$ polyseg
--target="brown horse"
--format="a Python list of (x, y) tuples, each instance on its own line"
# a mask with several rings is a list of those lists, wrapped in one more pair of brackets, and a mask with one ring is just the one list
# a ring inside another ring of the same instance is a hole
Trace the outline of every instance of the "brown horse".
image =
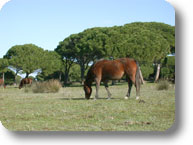
[(32, 79), (30, 78), (26, 78), (22, 79), (20, 83), (19, 88), (20, 90), (24, 85), (31, 84), (32, 84)]
[(6, 86), (3, 79), (0, 79), (0, 86), (4, 86), (2, 87), (6, 88)]
[(96, 81), (96, 92), (95, 99), (99, 98), (98, 97), (98, 92), (101, 80), (103, 82), (108, 94), (108, 97), (110, 100), (111, 94), (108, 89), (108, 81), (111, 80), (117, 80), (121, 79), (124, 75), (126, 75), (126, 79), (128, 83), (128, 91), (125, 98), (126, 100), (130, 96), (131, 88), (132, 88), (132, 84), (134, 84), (136, 88), (136, 99), (139, 99), (140, 93), (140, 87), (142, 79), (142, 76), (140, 76), (140, 71), (141, 73), (138, 63), (134, 59), (126, 58), (119, 58), (121, 59), (111, 60), (101, 60), (92, 65), (89, 70), (87, 74), (86, 79), (84, 83), (85, 98), (88, 99), (90, 98), (92, 91), (92, 87), (91, 89), (92, 82)]

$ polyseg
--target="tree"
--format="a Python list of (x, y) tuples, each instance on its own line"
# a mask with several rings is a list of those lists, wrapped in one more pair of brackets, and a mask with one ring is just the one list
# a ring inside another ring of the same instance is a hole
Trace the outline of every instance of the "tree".
[[(159, 66), (161, 60), (165, 58), (168, 54), (172, 53), (175, 48), (175, 27), (166, 24), (153, 22), (151, 23), (143, 23), (135, 23), (127, 24), (123, 26), (105, 27), (98, 27), (84, 30), (84, 31), (77, 34), (70, 35), (70, 36), (60, 43), (56, 50), (63, 58), (63, 60), (68, 60), (67, 64), (71, 64), (75, 63), (80, 65), (81, 75), (81, 79), (83, 82), (85, 71), (91, 63), (101, 58), (114, 59), (122, 57), (131, 57), (137, 60), (140, 64), (144, 65), (143, 70), (147, 70), (149, 66), (152, 70), (152, 64)], [(160, 77), (159, 76), (159, 70), (156, 76)], [(153, 71), (145, 71), (149, 73)], [(148, 73), (146, 77), (148, 79)]]
[(145, 26), (149, 28), (147, 29), (153, 30), (158, 32), (165, 38), (170, 46), (170, 52), (171, 54), (175, 54), (175, 26), (171, 26), (167, 24), (161, 23), (152, 22), (148, 23), (144, 23), (144, 25), (147, 25)]
[(5, 73), (4, 77), (5, 75), (5, 84), (7, 85), (11, 85), (15, 83), (15, 74), (12, 70), (8, 69)]
[(64, 84), (67, 84), (68, 80), (69, 73), (70, 69), (72, 66), (74, 62), (75, 58), (75, 53), (76, 53), (74, 49), (73, 49), (75, 44), (74, 43), (76, 35), (72, 35), (68, 37), (67, 38), (60, 42), (59, 43), (59, 44), (55, 50), (61, 57), (62, 63), (62, 64), (64, 67)]
[(153, 63), (158, 66), (157, 67), (157, 72), (155, 76), (155, 80), (156, 82), (159, 77), (160, 67), (160, 63), (162, 59), (164, 59), (167, 55), (171, 53), (171, 48), (175, 48), (175, 40), (174, 27), (161, 23), (156, 23), (154, 22), (150, 23), (135, 23), (127, 24), (122, 27), (122, 31), (125, 36), (125, 43), (123, 43), (122, 48), (123, 53), (119, 53), (124, 55), (125, 51), (127, 55), (134, 58), (143, 64), (149, 63)]
[(73, 65), (69, 73), (69, 80), (71, 81), (80, 82), (81, 81), (80, 77), (81, 79), (80, 75), (81, 73), (80, 72), (80, 68), (78, 64), (74, 64), (76, 65)]
[(43, 62), (40, 71), (39, 70), (37, 77), (36, 75), (37, 80), (43, 81), (44, 80), (55, 79), (59, 79), (61, 82), (62, 65), (63, 67), (62, 62), (60, 55), (57, 52), (53, 51), (51, 51), (45, 50), (42, 57)]
[(83, 83), (85, 71), (88, 67), (89, 63), (97, 59), (100, 59), (103, 55), (104, 57), (103, 37), (106, 37), (100, 32), (100, 28), (94, 28), (92, 29), (88, 29), (80, 33), (76, 34), (74, 34), (65, 39), (61, 42), (60, 43), (56, 49), (56, 50), (63, 58), (63, 60), (65, 64), (65, 74), (69, 74), (70, 67), (71, 67), (73, 63), (79, 64), (81, 71), (81, 80)]
[(0, 73), (2, 73), (3, 84), (5, 81), (5, 73), (6, 73), (8, 69), (9, 63), (7, 59), (0, 58)]
[(76, 52), (75, 54), (76, 54), (75, 59), (77, 64), (79, 64), (81, 72), (81, 80), (82, 84), (84, 80), (84, 75), (86, 70), (91, 62), (92, 62), (97, 59), (99, 59), (105, 56), (104, 48), (105, 42), (105, 34), (101, 32), (102, 28), (91, 28), (93, 29), (88, 29), (84, 31), (83, 32), (78, 34), (78, 41), (76, 41), (74, 48)]
[(10, 60), (10, 67), (11, 65), (14, 69), (15, 67), (16, 75), (14, 76), (17, 76), (17, 74), (19, 71), (23, 71), (21, 72), (26, 73), (26, 77), (30, 76), (28, 75), (30, 74), (41, 68), (43, 61), (43, 57), (42, 59), (43, 53), (43, 49), (33, 44), (26, 44), (22, 45), (16, 45), (10, 48), (4, 57)]
[(44, 63), (42, 63), (41, 68), (41, 72), (44, 77), (48, 76), (49, 75), (54, 73), (55, 72), (60, 71), (62, 67), (62, 63), (60, 55), (57, 52), (53, 51), (49, 51), (47, 50), (43, 52), (43, 54), (42, 59)]

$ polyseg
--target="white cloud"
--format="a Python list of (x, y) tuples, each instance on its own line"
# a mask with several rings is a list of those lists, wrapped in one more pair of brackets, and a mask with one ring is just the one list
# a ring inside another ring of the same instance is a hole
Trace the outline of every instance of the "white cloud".
[(0, 0), (0, 11), (3, 6), (4, 5), (11, 0)]

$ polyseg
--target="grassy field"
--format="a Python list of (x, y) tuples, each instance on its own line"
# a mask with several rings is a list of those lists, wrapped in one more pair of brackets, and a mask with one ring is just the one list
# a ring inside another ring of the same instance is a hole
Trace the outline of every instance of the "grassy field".
[[(173, 85), (170, 85), (169, 89), (161, 91), (156, 90), (156, 84), (151, 83), (147, 83), (141, 87), (141, 96), (140, 100), (135, 100), (135, 89), (133, 86), (131, 97), (127, 100), (124, 99), (127, 89), (127, 84), (112, 86), (109, 87), (112, 94), (112, 99), (107, 101), (107, 94), (105, 88), (101, 85), (99, 92), (100, 99), (96, 100), (84, 100), (84, 93), (82, 87), (69, 87), (63, 88), (56, 94), (48, 93), (35, 94), (29, 89), (23, 89), (19, 90), (19, 88), (9, 87), (4, 90), (0, 87), (0, 120), (7, 129), (15, 131), (164, 131), (168, 129), (173, 125), (175, 118), (175, 91)], [(92, 99), (95, 94), (95, 88), (93, 88)]]

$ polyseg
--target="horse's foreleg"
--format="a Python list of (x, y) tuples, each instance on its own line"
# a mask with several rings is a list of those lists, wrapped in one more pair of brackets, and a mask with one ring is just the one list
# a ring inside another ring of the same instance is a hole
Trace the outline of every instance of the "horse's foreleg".
[(95, 79), (96, 85), (96, 92), (95, 99), (96, 99), (100, 98), (98, 96), (98, 94), (100, 83), (100, 79), (95, 78), (97, 79)]
[(108, 95), (108, 99), (109, 99), (111, 98), (111, 94), (108, 88), (108, 81), (105, 81), (104, 83), (106, 91), (107, 91)]

